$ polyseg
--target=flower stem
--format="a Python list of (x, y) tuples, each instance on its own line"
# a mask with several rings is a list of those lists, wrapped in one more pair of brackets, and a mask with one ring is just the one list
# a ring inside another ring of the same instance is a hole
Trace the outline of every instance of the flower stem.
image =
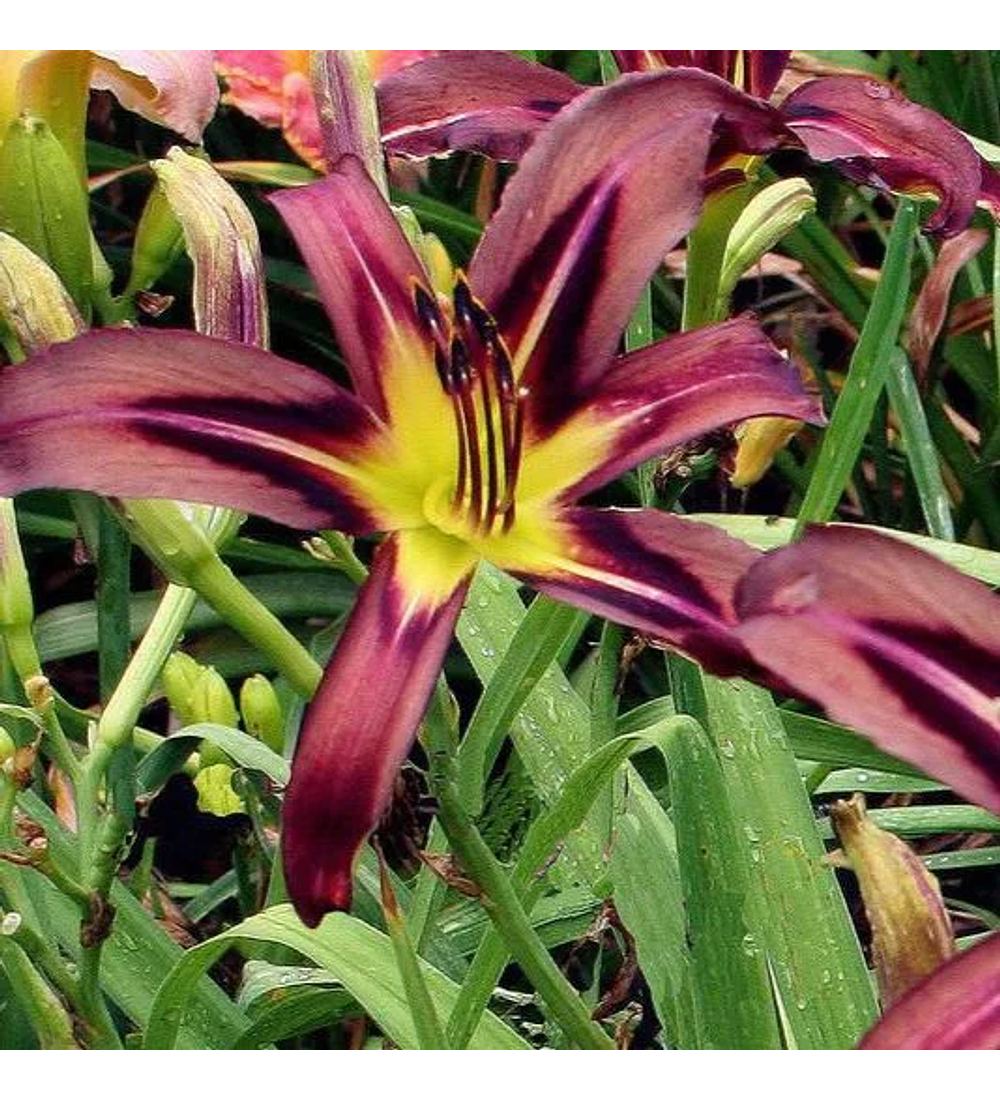
[(547, 1010), (572, 1042), (581, 1049), (614, 1049), (614, 1043), (591, 1018), (581, 998), (557, 967), (532, 925), (505, 870), (493, 854), (465, 810), (454, 781), (453, 768), (455, 741), (439, 689), (425, 723), (431, 765), (430, 772), (431, 785), (439, 807), (438, 817), (452, 849), (468, 875), (482, 891), (480, 902), (516, 960), (545, 1003)]

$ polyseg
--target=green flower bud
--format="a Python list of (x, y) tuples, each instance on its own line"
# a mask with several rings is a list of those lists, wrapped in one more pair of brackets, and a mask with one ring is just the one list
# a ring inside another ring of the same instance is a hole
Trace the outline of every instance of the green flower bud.
[(201, 669), (200, 673), (193, 686), (190, 698), (195, 723), (207, 722), (232, 728), (238, 728), (239, 718), (234, 699), (230, 690), (223, 677), (212, 666)]
[(154, 286), (184, 251), (184, 239), (181, 226), (168, 201), (161, 184), (157, 183), (149, 194), (137, 227), (132, 252), (132, 266), (126, 294), (130, 296)]
[(722, 311), (718, 316), (725, 316), (725, 306), (738, 280), (755, 265), (808, 213), (815, 209), (815, 198), (808, 182), (800, 177), (775, 182), (754, 196), (739, 215), (729, 234), (719, 277), (718, 300)]
[(161, 681), (169, 704), (183, 726), (194, 724), (197, 720), (194, 716), (192, 704), (193, 689), (203, 669), (199, 663), (187, 654), (176, 650), (168, 657), (161, 672)]
[(245, 806), (241, 798), (237, 795), (232, 786), (232, 777), (235, 770), (231, 764), (220, 762), (201, 768), (193, 781), (198, 795), (197, 806), (200, 811), (220, 817), (245, 812)]
[(87, 196), (72, 161), (48, 125), (39, 119), (23, 115), (12, 123), (0, 147), (0, 230), (17, 238), (52, 268), (75, 302), (85, 321), (89, 321), (94, 272)]
[(276, 753), (282, 753), (284, 741), (284, 720), (279, 700), (272, 684), (266, 677), (258, 673), (244, 681), (240, 693), (240, 706), (245, 730), (263, 742)]

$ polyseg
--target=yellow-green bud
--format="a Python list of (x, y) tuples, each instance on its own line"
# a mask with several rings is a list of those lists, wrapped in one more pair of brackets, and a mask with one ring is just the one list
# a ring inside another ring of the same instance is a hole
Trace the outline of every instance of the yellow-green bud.
[(245, 730), (263, 742), (276, 753), (282, 753), (284, 741), (284, 720), (279, 700), (272, 684), (266, 677), (258, 673), (244, 681), (240, 693), (240, 706)]
[(195, 722), (206, 722), (233, 728), (238, 728), (239, 717), (232, 694), (224, 679), (214, 667), (210, 666), (202, 669), (193, 687), (191, 694), (191, 708)]
[(239, 195), (209, 162), (173, 147), (165, 159), (151, 162), (164, 196), (183, 233), (184, 242), (194, 267), (193, 305), (196, 327), (200, 333), (263, 347), (268, 345), (268, 313), (264, 269), (256, 223)]
[(181, 226), (168, 201), (161, 185), (157, 183), (149, 194), (137, 227), (132, 252), (132, 266), (126, 294), (131, 295), (154, 286), (184, 251), (184, 239)]
[(12, 123), (0, 147), (0, 230), (17, 238), (52, 268), (75, 302), (85, 320), (89, 320), (94, 273), (87, 196), (73, 163), (56, 136), (43, 120), (23, 115)]
[(772, 184), (754, 196), (739, 215), (729, 234), (719, 276), (718, 297), (722, 317), (726, 314), (725, 306), (738, 280), (758, 262), (772, 248), (808, 213), (815, 209), (815, 198), (809, 183), (803, 178), (792, 178)]
[(245, 811), (245, 806), (241, 798), (237, 795), (232, 786), (232, 777), (235, 771), (231, 764), (219, 762), (200, 769), (194, 781), (198, 796), (197, 805), (200, 811), (222, 817)]
[(200, 664), (186, 653), (175, 651), (168, 657), (161, 672), (161, 680), (169, 705), (184, 726), (193, 724), (197, 720), (194, 716), (192, 706), (193, 689), (203, 669)]
[(84, 324), (71, 298), (51, 267), (28, 247), (9, 234), (0, 233), (0, 319), (12, 331), (25, 354), (41, 351), (51, 344), (71, 340), (84, 330)]

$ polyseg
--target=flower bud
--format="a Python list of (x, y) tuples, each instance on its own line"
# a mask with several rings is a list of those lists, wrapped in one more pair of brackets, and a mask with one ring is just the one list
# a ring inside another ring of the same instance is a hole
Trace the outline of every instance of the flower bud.
[(0, 320), (13, 332), (24, 353), (29, 354), (45, 349), (51, 344), (70, 340), (82, 332), (85, 326), (71, 298), (54, 272), (40, 257), (13, 236), (0, 232)]
[(162, 193), (183, 233), (183, 239), (194, 267), (193, 304), (196, 328), (203, 334), (264, 347), (268, 345), (268, 317), (263, 262), (256, 224), (239, 195), (209, 162), (173, 147), (166, 158), (152, 162)]
[(240, 706), (245, 731), (260, 740), (276, 753), (282, 754), (284, 741), (284, 719), (279, 701), (273, 685), (266, 677), (258, 673), (244, 681), (240, 693)]
[(16, 524), (13, 500), (0, 497), (0, 633), (10, 630), (29, 628), (33, 620), (33, 604), (31, 591)]
[(831, 808), (832, 821), (850, 867), (857, 876), (866, 912), (872, 932), (872, 951), (884, 1006), (888, 1007), (947, 960), (955, 951), (954, 937), (937, 882), (913, 851), (900, 839), (881, 829), (866, 816), (863, 796), (857, 794), (848, 801), (838, 801)]
[(730, 482), (734, 488), (746, 488), (760, 480), (771, 466), (777, 453), (783, 449), (802, 428), (802, 422), (790, 418), (775, 416), (754, 417), (741, 423), (735, 430), (737, 445), (734, 467)]
[(232, 694), (224, 679), (214, 667), (209, 666), (201, 669), (192, 689), (190, 702), (195, 724), (205, 722), (233, 728), (238, 728), (239, 718)]
[(808, 182), (801, 178), (792, 178), (774, 183), (760, 191), (746, 204), (729, 233), (719, 277), (718, 302), (722, 311), (718, 316), (725, 316), (725, 306), (738, 280), (749, 270), (808, 213), (815, 209), (815, 198)]
[(192, 701), (193, 690), (203, 668), (199, 663), (187, 654), (180, 651), (176, 651), (170, 654), (161, 671), (161, 680), (168, 703), (183, 726), (194, 724), (197, 720), (194, 716)]
[(0, 147), (0, 230), (17, 238), (52, 268), (76, 304), (85, 320), (89, 320), (94, 271), (87, 196), (73, 163), (60, 142), (46, 123), (38, 118), (23, 115), (11, 124)]
[(131, 271), (125, 294), (131, 296), (153, 287), (170, 268), (184, 250), (184, 239), (181, 226), (168, 201), (161, 184), (157, 183), (149, 194), (137, 227), (133, 246)]
[(13, 760), (15, 754), (17, 750), (17, 746), (10, 734), (6, 729), (0, 726), (0, 770), (4, 769), (7, 762)]

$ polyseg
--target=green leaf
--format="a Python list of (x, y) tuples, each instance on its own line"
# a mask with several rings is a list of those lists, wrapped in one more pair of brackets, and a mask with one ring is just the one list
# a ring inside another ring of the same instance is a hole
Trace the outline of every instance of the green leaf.
[(698, 723), (691, 721), (682, 734), (670, 738), (667, 749), (671, 797), (686, 918), (686, 938), (691, 960), (690, 972), (695, 1004), (695, 1033), (693, 1045), (698, 1049), (781, 1049), (781, 1035), (768, 974), (768, 958), (753, 917), (751, 867), (746, 858), (741, 815), (734, 804), (714, 745)]
[(180, 768), (203, 739), (221, 748), (237, 765), (262, 772), (282, 788), (290, 779), (290, 764), (263, 743), (246, 733), (232, 728), (211, 723), (200, 723), (186, 727), (165, 739), (140, 762), (137, 771), (137, 781), (140, 789), (148, 792), (157, 789)]
[[(979, 807), (968, 805), (927, 805), (876, 809), (868, 811), (869, 818), (882, 829), (902, 837), (920, 837), (942, 833), (967, 832), (1000, 833), (1000, 818)], [(827, 839), (834, 837), (831, 823), (827, 821), (821, 825), (821, 834)]]
[[(404, 1049), (417, 1049), (417, 1036), (388, 936), (344, 913), (330, 914), (315, 931), (304, 927), (287, 904), (259, 913), (230, 930), (188, 951), (160, 988), (144, 1040), (145, 1049), (173, 1049), (193, 985), (217, 959), (233, 946), (249, 952), (264, 944), (279, 944), (311, 959), (339, 981), (396, 1045)], [(529, 1045), (494, 1015), (486, 1013), (469, 1044), (476, 1049), (527, 1049)], [(449, 1011), (458, 991), (454, 983), (423, 961), (420, 966), (431, 994), (442, 1012)]]
[[(245, 587), (273, 613), (283, 619), (339, 615), (350, 606), (356, 590), (344, 577), (330, 572), (317, 575), (313, 572), (248, 575), (244, 580)], [(61, 605), (38, 616), (35, 625), (36, 642), (43, 663), (97, 650), (97, 609), (93, 600)], [(162, 596), (159, 592), (132, 593), (130, 601), (130, 637), (135, 642), (145, 633)], [(199, 600), (186, 627), (190, 634), (225, 625), (218, 613)]]
[(899, 420), (904, 446), (930, 535), (940, 540), (953, 541), (955, 536), (950, 507), (950, 499), (944, 484), (937, 454), (908, 358), (901, 349), (895, 348), (891, 358), (887, 379), (887, 386), (890, 402)]
[(679, 705), (703, 722), (715, 745), (737, 821), (740, 846), (731, 858), (743, 858), (750, 868), (753, 884), (750, 912), (754, 940), (766, 954), (780, 1003), (787, 1045), (807, 1049), (852, 1048), (877, 1015), (875, 1001), (860, 947), (814, 820), (813, 811), (785, 735), (780, 714), (768, 691), (742, 681), (723, 681), (707, 676), (683, 658), (669, 659)]
[(796, 532), (800, 533), (807, 523), (825, 521), (833, 515), (859, 455), (879, 397), (882, 392), (905, 313), (910, 281), (910, 267), (917, 222), (916, 206), (909, 199), (902, 199), (898, 208), (877, 287), (860, 334), (843, 387), (826, 430), (812, 477), (796, 521)]
[[(992, 586), (1000, 586), (1000, 552), (948, 542), (918, 534), (864, 524), (864, 529), (892, 538), (897, 538), (929, 553), (955, 568)], [(795, 521), (778, 517), (697, 513), (687, 517), (693, 521), (711, 524), (764, 551), (787, 545), (793, 537)], [(836, 524), (843, 527), (862, 526), (849, 524)]]
[(481, 814), (483, 805), (483, 789), (486, 777), (515, 718), (545, 672), (553, 663), (565, 639), (575, 631), (578, 621), (587, 614), (540, 596), (533, 601), (484, 689), (463, 737), (456, 762), (458, 790), (464, 805), (473, 816)]
[(250, 959), (246, 964), (237, 1002), (254, 1021), (239, 1037), (235, 1045), (237, 1049), (256, 1049), (284, 1040), (300, 1037), (309, 1032), (334, 1025), (351, 1011), (357, 1012), (357, 1002), (330, 973), (319, 968), (282, 966)]

